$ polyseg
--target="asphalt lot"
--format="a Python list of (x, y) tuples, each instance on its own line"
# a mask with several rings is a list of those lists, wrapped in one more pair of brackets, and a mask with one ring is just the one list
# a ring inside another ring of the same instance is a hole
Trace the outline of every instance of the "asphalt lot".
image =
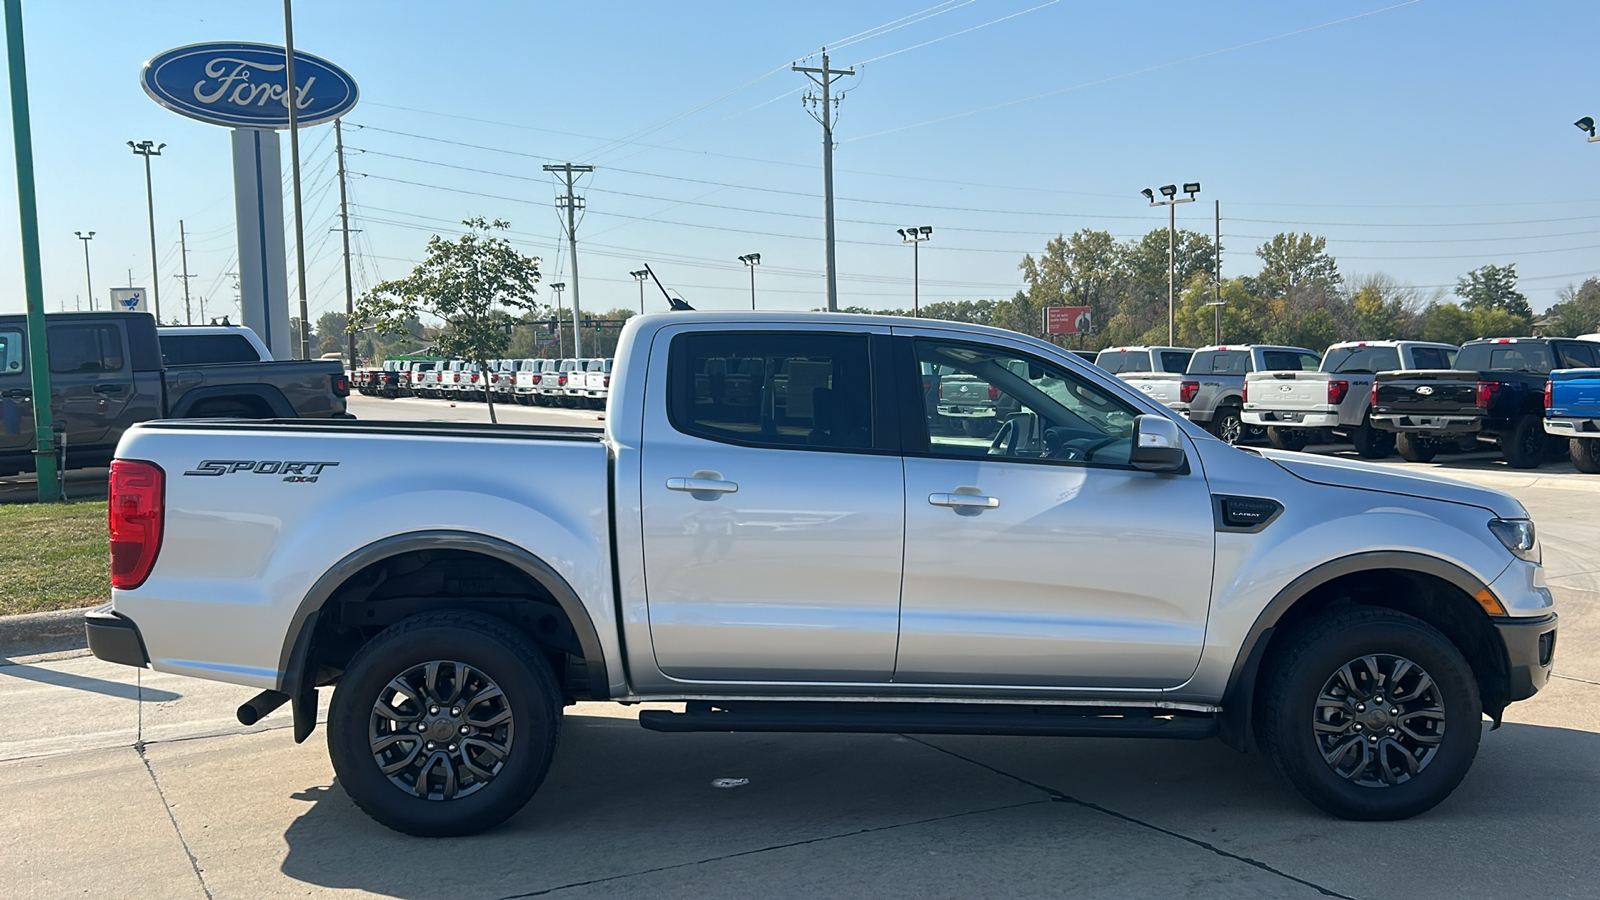
[[(1399, 823), (1349, 823), (1328, 818), (1301, 800), (1256, 754), (1240, 755), (1215, 742), (854, 735), (658, 734), (636, 726), (636, 709), (587, 703), (568, 709), (562, 745), (546, 785), (523, 812), (488, 835), (431, 842), (390, 833), (354, 808), (334, 783), (321, 732), (295, 746), (283, 710), (248, 729), (232, 718), (250, 690), (106, 664), (77, 651), (0, 661), (0, 706), (12, 726), (0, 732), (0, 896), (170, 897), (379, 896), (409, 898), (842, 896), (1239, 897), (1594, 897), (1600, 893), (1600, 570), (1600, 480), (1553, 464), (1532, 472), (1509, 470), (1483, 454), (1442, 463), (1446, 474), (1506, 490), (1525, 502), (1540, 526), (1548, 574), (1564, 615), (1554, 681), (1535, 698), (1511, 708), (1504, 728), (1486, 735), (1472, 773), (1452, 797), (1428, 815)], [(483, 405), (354, 398), (351, 410), (363, 418), (487, 420)], [(595, 423), (598, 412), (507, 408), (502, 421)], [(749, 779), (742, 787), (716, 788), (720, 778)]]

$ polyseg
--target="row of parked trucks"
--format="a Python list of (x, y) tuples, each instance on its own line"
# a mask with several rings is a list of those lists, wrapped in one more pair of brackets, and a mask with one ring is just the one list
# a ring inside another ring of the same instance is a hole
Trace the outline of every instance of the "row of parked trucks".
[(613, 360), (609, 358), (569, 359), (518, 359), (490, 360), (485, 366), (463, 360), (434, 357), (400, 357), (386, 360), (381, 367), (358, 369), (352, 376), (352, 384), (361, 394), (394, 398), (412, 396), (482, 402), (491, 391), (495, 402), (514, 402), (525, 405), (604, 409), (608, 397)]
[(1564, 448), (1577, 469), (1600, 474), (1600, 333), (1576, 338), (1519, 337), (1478, 339), (1460, 346), (1418, 341), (1358, 341), (1333, 344), (1322, 355), (1305, 348), (1267, 345), (1212, 346), (1195, 350), (1173, 347), (1115, 347), (1100, 351), (1094, 362), (1230, 443), (1261, 436), (1277, 449), (1298, 450), (1320, 437), (1350, 440), (1361, 457), (1381, 459), (1396, 451), (1407, 461), (1426, 462), (1445, 450), (1471, 451), (1486, 446), (1498, 448), (1509, 465), (1531, 469)]

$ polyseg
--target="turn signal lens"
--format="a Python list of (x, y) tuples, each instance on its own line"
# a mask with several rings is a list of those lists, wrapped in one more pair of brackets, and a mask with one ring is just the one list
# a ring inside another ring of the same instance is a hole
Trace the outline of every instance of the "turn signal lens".
[(1507, 615), (1505, 608), (1489, 589), (1485, 588), (1477, 593), (1474, 598), (1487, 613), (1494, 616), (1503, 616)]
[(109, 475), (108, 518), (111, 581), (114, 588), (127, 590), (139, 587), (148, 578), (160, 550), (164, 520), (164, 471), (152, 462), (116, 459), (112, 462)]

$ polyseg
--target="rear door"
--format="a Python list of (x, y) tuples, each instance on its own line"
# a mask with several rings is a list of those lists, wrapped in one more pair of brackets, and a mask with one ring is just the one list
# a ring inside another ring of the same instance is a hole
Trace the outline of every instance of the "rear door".
[(651, 349), (643, 427), (650, 440), (640, 448), (642, 521), (649, 625), (657, 665), (671, 679), (710, 682), (887, 682), (893, 672), (899, 613), (904, 508), (903, 472), (888, 403), (874, 396), (873, 382), (888, 378), (887, 361), (874, 351), (885, 328), (841, 326), (780, 331), (724, 326), (705, 332), (686, 324), (660, 330)]
[(34, 443), (34, 413), (32, 405), (32, 391), (27, 363), (25, 326), (20, 324), (0, 323), (0, 472), (8, 472), (19, 463), (31, 468), (31, 453)]
[(47, 324), (46, 329), (51, 377), (52, 411), (55, 423), (66, 428), (69, 455), (79, 448), (97, 447), (105, 442), (112, 426), (122, 414), (133, 392), (133, 379), (122, 327), (111, 321)]

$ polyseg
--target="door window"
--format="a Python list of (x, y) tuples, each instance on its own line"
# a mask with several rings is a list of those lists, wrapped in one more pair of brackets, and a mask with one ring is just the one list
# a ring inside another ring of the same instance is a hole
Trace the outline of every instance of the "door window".
[(50, 366), (52, 373), (120, 372), (124, 365), (121, 338), (117, 329), (109, 325), (63, 325), (51, 327), (46, 331)]
[(20, 330), (5, 329), (0, 331), (0, 375), (12, 375), (22, 373), (24, 362), (24, 339)]
[(1558, 346), (1562, 360), (1561, 368), (1587, 368), (1595, 366), (1596, 362), (1591, 347), (1581, 343), (1564, 343)]
[(682, 334), (673, 339), (668, 378), (670, 389), (668, 409), (671, 422), (679, 432), (722, 442), (764, 447), (865, 450), (873, 447), (871, 377), (868, 337), (864, 334), (719, 332)]
[[(999, 348), (918, 339), (915, 352), (923, 372), (937, 372), (938, 385), (928, 385), (929, 376), (922, 377), (927, 393), (938, 392), (939, 402), (923, 405), (927, 453), (943, 457), (1048, 461), (1097, 465), (1126, 466), (1129, 461), (1133, 423), (1138, 411), (1105, 390), (1060, 366)], [(954, 389), (966, 388), (964, 395), (980, 398), (977, 405), (944, 401)]]

